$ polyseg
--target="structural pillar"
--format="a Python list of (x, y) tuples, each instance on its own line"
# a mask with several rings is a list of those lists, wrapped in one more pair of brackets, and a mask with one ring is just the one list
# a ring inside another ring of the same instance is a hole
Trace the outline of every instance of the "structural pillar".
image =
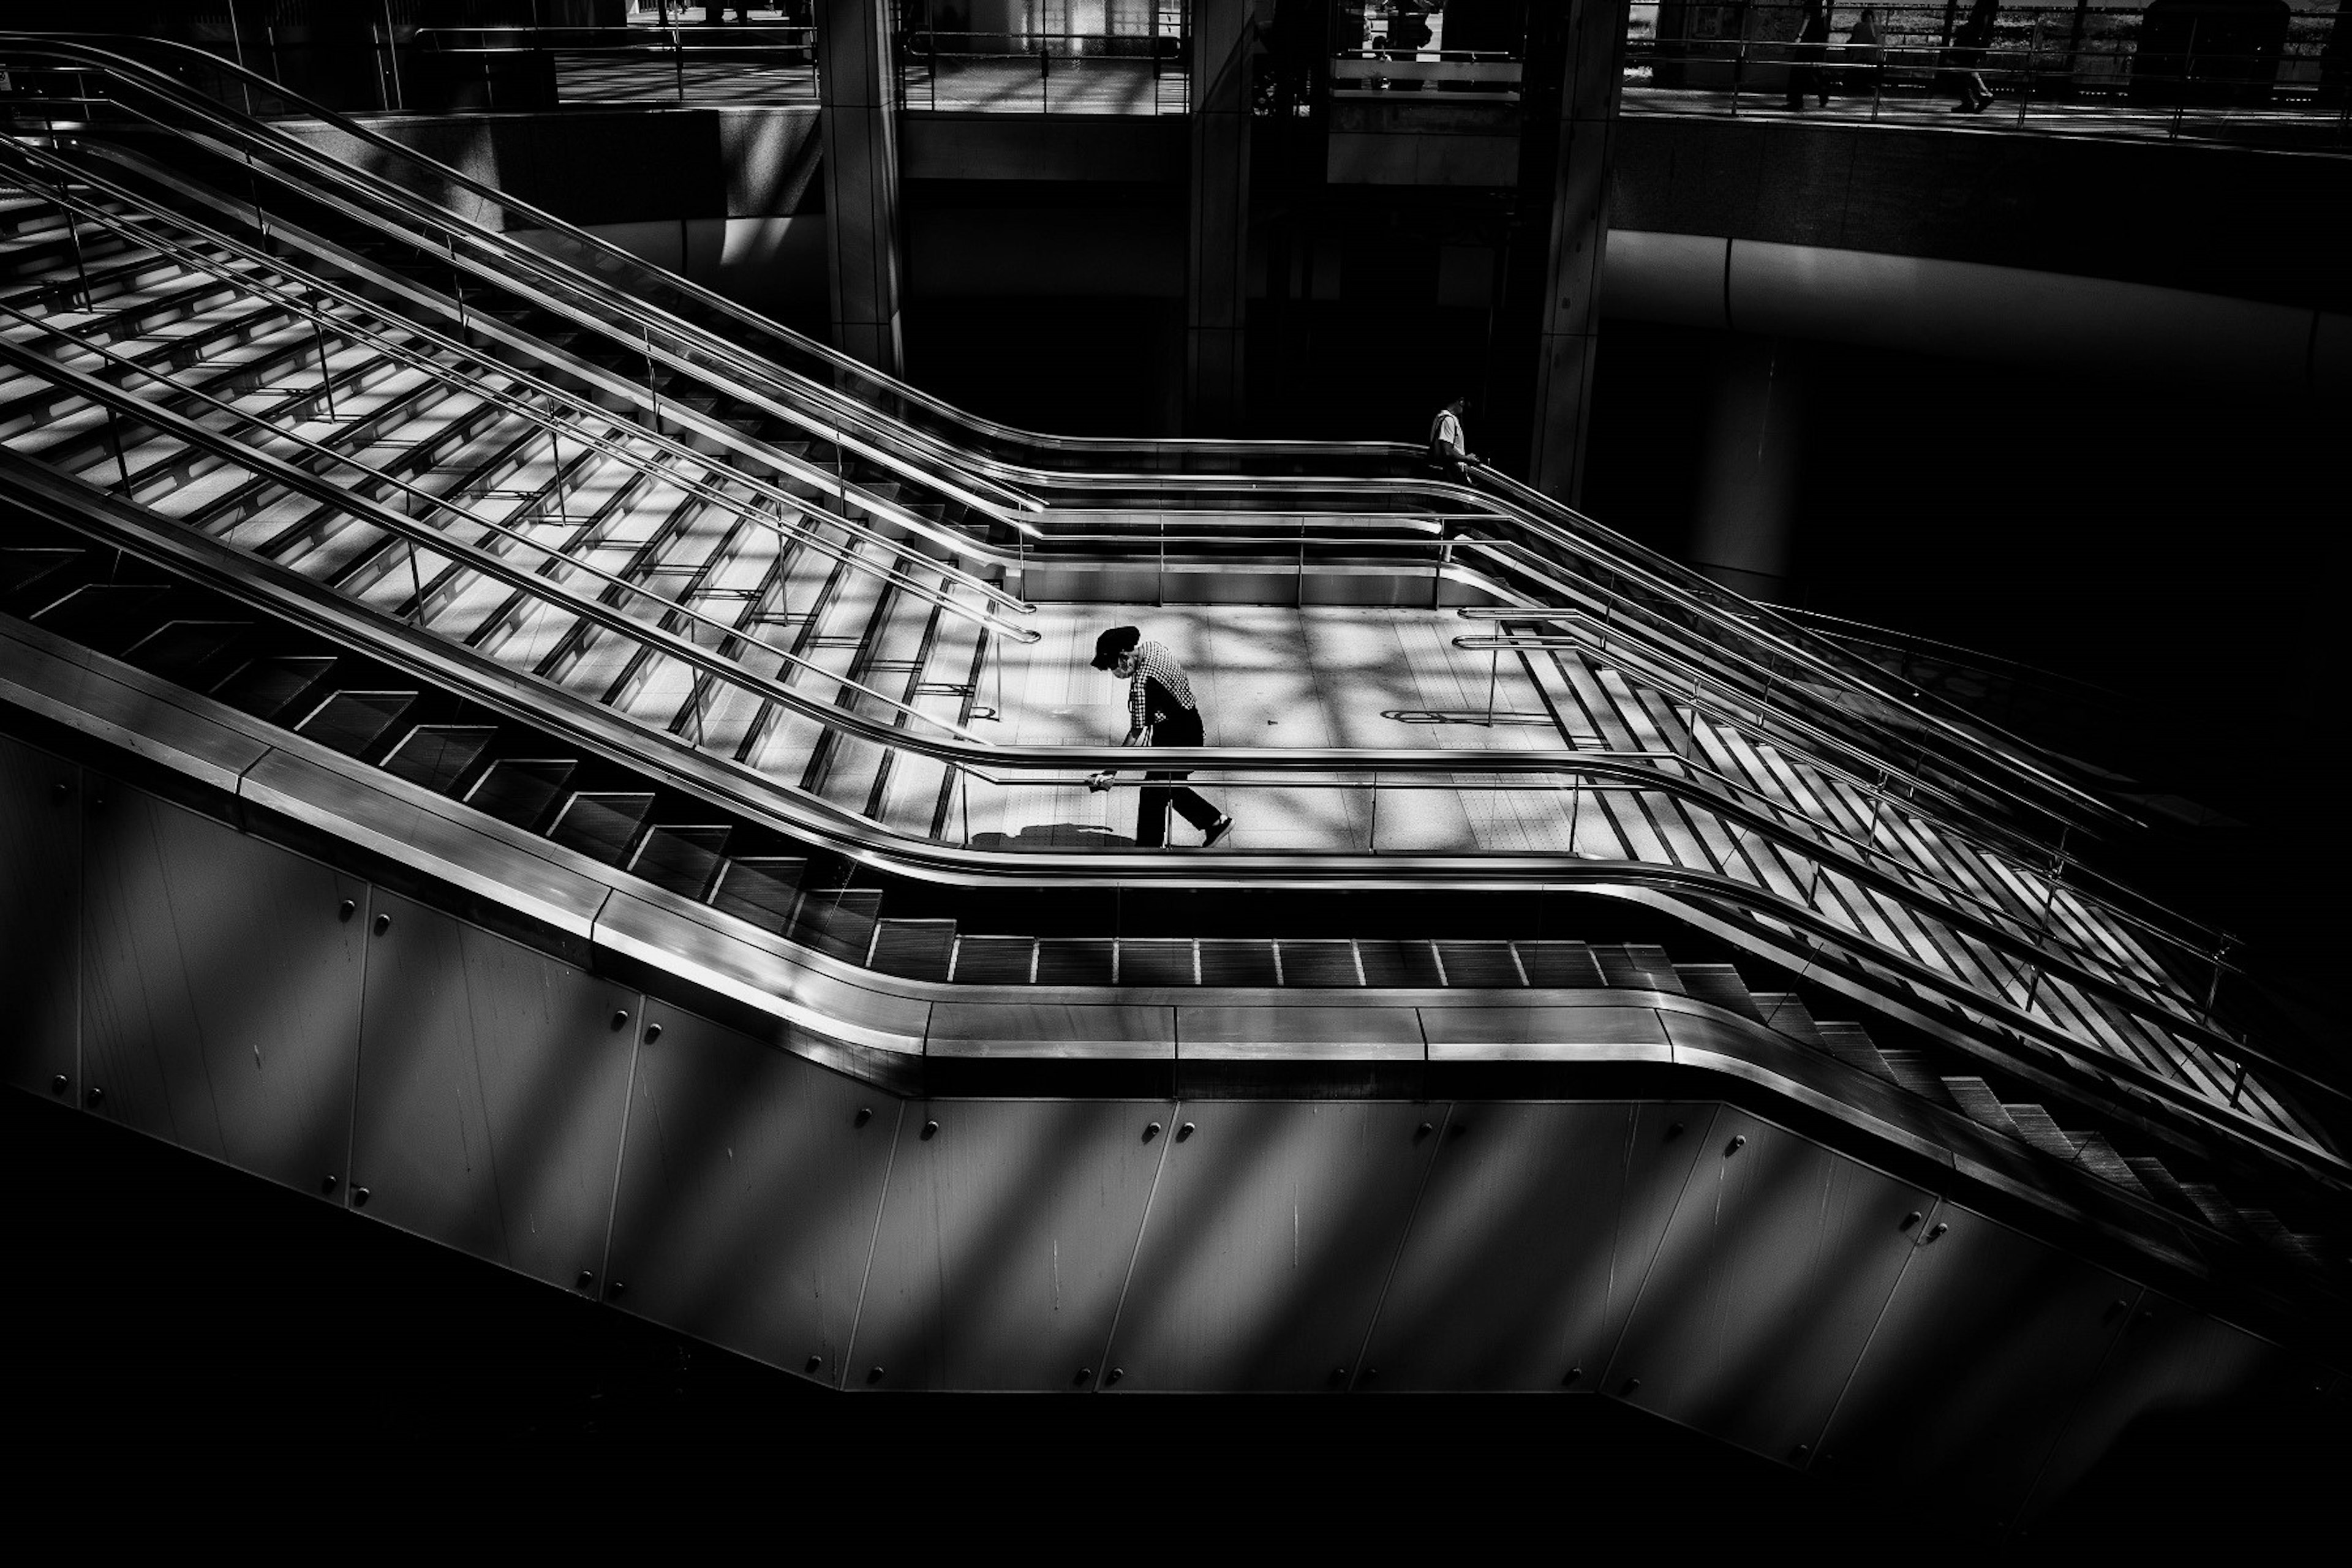
[(1186, 434), (1231, 435), (1239, 433), (1244, 411), (1244, 334), (1245, 326), (1250, 142), (1250, 55), (1254, 37), (1253, 0), (1192, 0), (1191, 48), (1192, 140), (1190, 224), (1187, 279)]
[(1538, 487), (1574, 506), (1581, 488), (1599, 313), (1597, 294), (1607, 230), (1609, 178), (1622, 79), (1628, 0), (1530, 0), (1523, 60), (1521, 139), (1517, 205), (1507, 261), (1486, 437), (1488, 456)]
[(888, 0), (816, 0), (822, 150), (832, 317), (835, 345), (844, 353), (895, 376), (902, 372), (900, 232), (896, 111), (898, 80), (892, 58)]

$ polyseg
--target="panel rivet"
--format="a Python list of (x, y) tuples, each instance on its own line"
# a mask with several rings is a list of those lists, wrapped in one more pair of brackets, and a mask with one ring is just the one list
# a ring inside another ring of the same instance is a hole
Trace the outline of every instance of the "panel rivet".
[(589, 1289), (593, 1285), (594, 1278), (593, 1271), (583, 1268), (579, 1274), (575, 1283), (577, 1288), (583, 1290)]
[(1076, 1373), (1073, 1381), (1074, 1386), (1083, 1386), (1091, 1380), (1093, 1373), (1091, 1367), (1081, 1367)]
[(618, 1009), (613, 1014), (610, 1027), (616, 1032), (625, 1026), (630, 1016), (626, 1009)]
[(1417, 1142), (1427, 1138), (1434, 1130), (1433, 1123), (1425, 1121), (1417, 1126), (1414, 1134), (1414, 1141)]
[(1368, 1367), (1361, 1375), (1360, 1382), (1369, 1383), (1378, 1379), (1380, 1375), (1380, 1368), (1376, 1367)]
[(874, 1113), (870, 1107), (860, 1107), (853, 1120), (854, 1127), (862, 1128), (872, 1120)]
[(1195, 1132), (1195, 1124), (1188, 1121), (1181, 1124), (1176, 1133), (1177, 1142), (1182, 1142), (1188, 1140)]
[(53, 784), (53, 800), (58, 803), (62, 803), (69, 797), (70, 792), (69, 786), (62, 782)]
[(823, 1363), (823, 1357), (819, 1354), (812, 1354), (806, 1360), (804, 1366), (804, 1373), (811, 1374), (815, 1373), (821, 1367)]
[(1665, 1140), (1671, 1141), (1680, 1136), (1685, 1129), (1682, 1122), (1675, 1122), (1669, 1125), (1665, 1134)]
[(1801, 1463), (1804, 1460), (1810, 1452), (1809, 1445), (1800, 1443), (1794, 1447), (1791, 1455), (1792, 1459)]
[(625, 1291), (626, 1288), (625, 1282), (615, 1279), (608, 1286), (606, 1293), (609, 1298), (617, 1299)]
[(1574, 1386), (1583, 1378), (1583, 1369), (1579, 1366), (1570, 1368), (1563, 1376), (1561, 1385), (1565, 1387)]
[(651, 1023), (646, 1026), (643, 1037), (645, 1043), (650, 1044), (658, 1041), (664, 1031), (664, 1026), (658, 1023)]
[(870, 1385), (878, 1384), (884, 1379), (885, 1370), (882, 1366), (877, 1364), (869, 1369), (866, 1381)]
[(67, 1093), (69, 1087), (69, 1080), (66, 1075), (60, 1074), (53, 1076), (51, 1087), (52, 1094), (61, 1096)]
[(1927, 1231), (1924, 1238), (1925, 1242), (1931, 1243), (1940, 1238), (1949, 1228), (1947, 1223), (1939, 1222)]
[(392, 926), (392, 916), (388, 913), (379, 913), (373, 921), (373, 928), (376, 935), (384, 934)]
[(1911, 1211), (1898, 1223), (1898, 1230), (1906, 1233), (1919, 1223), (1924, 1216), (1917, 1211)]
[(1622, 1386), (1622, 1394), (1630, 1395), (1637, 1391), (1641, 1385), (1641, 1380), (1637, 1378), (1628, 1378)]
[(338, 918), (340, 921), (348, 922), (353, 916), (356, 911), (356, 901), (349, 899), (341, 901), (338, 907)]
[(1342, 1366), (1333, 1368), (1328, 1380), (1331, 1385), (1335, 1386), (1343, 1385), (1347, 1379), (1347, 1368)]
[(94, 1108), (103, 1103), (105, 1097), (103, 1088), (94, 1086), (86, 1090), (86, 1103)]
[(920, 1138), (925, 1141), (932, 1139), (939, 1131), (939, 1122), (935, 1120), (929, 1120), (925, 1122), (920, 1133)]
[(1114, 1366), (1108, 1373), (1104, 1380), (1106, 1384), (1115, 1384), (1122, 1379), (1124, 1375), (1123, 1368)]
[(363, 1186), (352, 1188), (352, 1203), (354, 1207), (365, 1207), (371, 1195), (369, 1189)]
[(1152, 1121), (1148, 1124), (1142, 1134), (1142, 1142), (1147, 1143), (1155, 1140), (1162, 1132), (1161, 1124), (1157, 1121)]
[(320, 1191), (326, 1194), (331, 1194), (336, 1191), (340, 1184), (338, 1175), (329, 1173), (322, 1179)]
[(1747, 1141), (1744, 1135), (1735, 1135), (1726, 1147), (1724, 1153), (1726, 1158), (1731, 1157), (1746, 1146)]

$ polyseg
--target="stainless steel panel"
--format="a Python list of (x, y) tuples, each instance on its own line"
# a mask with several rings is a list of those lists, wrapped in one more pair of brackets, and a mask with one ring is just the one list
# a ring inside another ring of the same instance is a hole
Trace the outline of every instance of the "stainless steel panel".
[(195, 1152), (314, 1194), (345, 1173), (354, 1065), (359, 1044), (367, 884), (137, 790), (92, 777), (85, 813), (82, 1016), (85, 1089), (102, 1091), (100, 1113)]
[(1932, 1195), (1741, 1111), (1727, 1109), (1718, 1115), (1656, 1255), (1603, 1384), (1604, 1392), (1777, 1460), (1810, 1456), (1933, 1206)]
[(1177, 1108), (1177, 1128), (1194, 1127), (1169, 1149), (1107, 1359), (1118, 1373), (1116, 1389), (1328, 1389), (1348, 1382), (1445, 1116), (1441, 1104), (1199, 1100)]
[(1154, 1181), (1174, 1140), (1171, 1104), (1165, 1101), (936, 1101), (909, 1106), (902, 1127), (850, 1363), (849, 1386), (898, 1389), (1075, 1389), (1093, 1387)]
[(1666, 1062), (1672, 1058), (1666, 1035), (1654, 1008), (1614, 1006), (1426, 1006), (1419, 1009), (1433, 1064), (1450, 1061), (1560, 1059)]
[(1465, 1102), (1456, 1104), (1366, 1351), (1357, 1386), (1370, 1391), (1594, 1389), (1718, 1110), (1713, 1104)]
[(268, 750), (268, 743), (243, 731), (254, 722), (218, 703), (187, 694), (167, 683), (21, 623), (0, 630), (0, 699), (218, 788), (234, 789), (241, 773)]
[(1022, 1001), (1006, 1003), (937, 1003), (931, 1008), (927, 1050), (932, 1056), (968, 1058), (1007, 1057), (1024, 1058), (1081, 1057), (1118, 1059), (1171, 1059), (1176, 1052), (1172, 1012), (1169, 1007)]
[(838, 1384), (866, 1269), (901, 1102), (784, 1051), (656, 1002), (647, 1003), (635, 1070), (604, 1294), (614, 1305), (793, 1372)]
[(2144, 1295), (2122, 1336), (2053, 1447), (2023, 1512), (2038, 1513), (2063, 1496), (2106, 1451), (2132, 1420), (2153, 1412), (2200, 1408), (2244, 1394), (2287, 1364), (2287, 1354), (2278, 1346), (2153, 1292)]
[(1425, 1051), (1420, 1028), (1412, 1008), (1328, 1005), (1181, 1006), (1176, 1010), (1180, 1054), (1187, 1058), (1395, 1060), (1421, 1060)]
[(1820, 1443), (1816, 1466), (1844, 1477), (1937, 1480), (1943, 1507), (2001, 1523), (2015, 1516), (2061, 1426), (2080, 1397), (2141, 1294), (2138, 1287), (1948, 1202), (1927, 1217), (1889, 1303)]
[(380, 934), (370, 925), (363, 1041), (353, 1127), (352, 1201), (365, 1188), (367, 1214), (548, 1281), (573, 1287), (582, 1273), (601, 1274), (635, 1040), (635, 994), (450, 917), (379, 891), (374, 919), (391, 922)]
[(0, 736), (0, 994), (9, 997), (13, 1017), (0, 1036), (0, 1080), (48, 1096), (79, 1096), (76, 1054), (79, 910), (81, 893), (80, 783), (74, 765), (41, 751)]

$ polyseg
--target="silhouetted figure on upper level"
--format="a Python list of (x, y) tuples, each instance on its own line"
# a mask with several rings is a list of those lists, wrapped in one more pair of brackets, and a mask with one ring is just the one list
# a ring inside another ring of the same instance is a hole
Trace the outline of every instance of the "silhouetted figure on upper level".
[(1808, 94), (1815, 95), (1821, 107), (1828, 106), (1832, 76), (1825, 64), (1827, 44), (1831, 36), (1830, 16), (1819, 0), (1810, 0), (1800, 35), (1792, 53), (1787, 86), (1787, 109), (1800, 111)]
[(1999, 10), (1999, 0), (1973, 0), (1969, 14), (1956, 34), (1949, 74), (1958, 99), (1956, 112), (1975, 113), (1990, 106), (1994, 99), (1978, 68), (1991, 41)]

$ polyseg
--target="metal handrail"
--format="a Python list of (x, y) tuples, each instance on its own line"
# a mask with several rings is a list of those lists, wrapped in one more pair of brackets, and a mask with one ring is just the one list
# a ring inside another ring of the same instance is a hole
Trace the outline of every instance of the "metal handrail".
[[(162, 237), (94, 203), (82, 202), (60, 188), (45, 191), (46, 198), (215, 277), (228, 278), (317, 323), (332, 324), (341, 334), (365, 339), (382, 353), (440, 376), (448, 369), (388, 337), (317, 309), (316, 296), (330, 297), (359, 310), (374, 312), (371, 301), (331, 281), (302, 273), (303, 293), (283, 290), (251, 274), (226, 274), (199, 250)], [(731, 512), (912, 592), (916, 595), (1018, 642), (1034, 642), (1037, 632), (1003, 622), (920, 584), (898, 568), (885, 568), (834, 545), (812, 530), (796, 531), (722, 490), (677, 474), (667, 481)], [(804, 516), (814, 516), (861, 541), (883, 549), (900, 563), (921, 561), (922, 569), (953, 580), (993, 604), (1028, 613), (1034, 607), (950, 563), (916, 553), (856, 521), (818, 506), (751, 473), (737, 470), (736, 478), (747, 488)], [(477, 383), (471, 392), (552, 433), (559, 429), (574, 443), (643, 471), (652, 471), (625, 445), (589, 433), (583, 426), (549, 421), (537, 406)], [(610, 412), (515, 364), (499, 362), (499, 374), (594, 424), (611, 423)], [(136, 194), (18, 142), (8, 149), (52, 171), (142, 206)], [(175, 214), (173, 221), (224, 249), (273, 270), (287, 271), (283, 259), (257, 250), (229, 235)], [(653, 428), (635, 430), (632, 440), (695, 467), (709, 467), (708, 457)], [(425, 323), (402, 317), (402, 331), (455, 354), (478, 359), (469, 348)]]

